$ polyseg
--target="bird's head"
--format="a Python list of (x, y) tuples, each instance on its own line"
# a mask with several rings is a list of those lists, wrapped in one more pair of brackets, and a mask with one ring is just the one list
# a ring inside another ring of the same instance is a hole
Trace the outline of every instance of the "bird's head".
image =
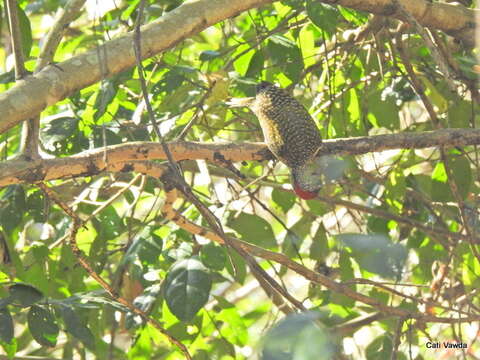
[(318, 192), (322, 188), (324, 184), (328, 183), (328, 175), (332, 170), (328, 168), (334, 159), (328, 156), (315, 156), (300, 165), (292, 166), (291, 174), (292, 178), (292, 184), (295, 192), (301, 199), (311, 199), (317, 196)]
[(321, 170), (322, 172), (322, 166), (318, 159), (312, 159), (312, 160), (300, 166), (293, 167), (291, 172), (292, 180), (292, 185), (295, 192), (300, 198), (308, 200), (316, 197), (323, 184)]
[(320, 189), (325, 185), (338, 182), (340, 178), (343, 177), (348, 164), (345, 160), (328, 155), (324, 156), (316, 156), (299, 166), (292, 167), (291, 176), (292, 174), (292, 184), (295, 192), (301, 199), (311, 199), (316, 197)]
[(256, 93), (257, 95), (263, 92), (265, 92), (269, 90), (273, 90), (278, 89), (275, 85), (271, 83), (266, 81), (261, 81), (256, 87)]
[(286, 90), (279, 87), (274, 84), (264, 81), (261, 81), (256, 87), (256, 101), (259, 103), (267, 103), (272, 104), (276, 106), (281, 106), (293, 100)]

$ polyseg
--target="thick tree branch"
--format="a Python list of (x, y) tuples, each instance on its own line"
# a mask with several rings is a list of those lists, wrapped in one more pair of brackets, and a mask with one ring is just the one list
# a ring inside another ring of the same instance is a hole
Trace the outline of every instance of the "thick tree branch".
[[(42, 71), (26, 79), (0, 95), (0, 107), (2, 111), (0, 122), (0, 134), (24, 120), (37, 115), (48, 106), (54, 104), (77, 91), (97, 82), (105, 76), (111, 76), (134, 66), (135, 60), (133, 49), (133, 34), (130, 33), (107, 42), (99, 49), (94, 49), (54, 66), (47, 67)], [(248, 0), (240, 1), (218, 0), (198, 0), (185, 3), (176, 9), (142, 28), (142, 58), (148, 58), (170, 48), (184, 39), (195, 34), (212, 25), (252, 8), (271, 3), (273, 0)], [(460, 6), (429, 2), (425, 0), (400, 0), (404, 7), (421, 25), (442, 30), (470, 44), (474, 43), (474, 11)], [(392, 0), (323, 0), (323, 1), (377, 14), (398, 17), (402, 16), (394, 6)], [(99, 65), (106, 64), (106, 70)]]
[[(0, 107), (2, 111), (2, 117), (0, 121), (0, 133), (4, 132), (21, 121), (36, 115), (48, 106), (54, 104), (75, 92), (99, 81), (104, 77), (119, 73), (135, 65), (135, 55), (133, 49), (133, 33), (129, 33), (107, 42), (98, 49), (94, 49), (53, 66), (48, 67), (36, 74), (27, 78), (22, 82), (0, 95)], [(159, 53), (173, 46), (184, 39), (197, 33), (208, 27), (251, 8), (271, 2), (271, 0), (245, 0), (240, 2), (225, 0), (199, 0), (185, 3), (179, 7), (151, 23), (142, 27), (142, 39), (141, 44), (142, 58), (147, 58)]]
[[(152, 142), (132, 142), (123, 144), (114, 145), (88, 151), (69, 157), (53, 159), (40, 159), (32, 161), (18, 160), (11, 160), (0, 164), (0, 186), (23, 183), (34, 183), (40, 181), (93, 175), (105, 171), (107, 164), (122, 163), (134, 160), (165, 160), (166, 156), (161, 144)], [(441, 146), (446, 147), (459, 147), (480, 144), (480, 130), (474, 129), (442, 129), (435, 131), (416, 133), (404, 133), (366, 137), (325, 140), (318, 155), (356, 155), (394, 149), (415, 149)], [(169, 143), (168, 147), (175, 161), (201, 159), (217, 163), (227, 161), (237, 162), (246, 161), (258, 161), (271, 159), (271, 155), (263, 143), (202, 143), (178, 141)]]
[[(446, 33), (460, 40), (469, 46), (474, 46), (475, 42), (475, 11), (466, 8), (462, 6), (457, 6), (444, 3), (432, 2), (428, 0), (398, 0), (409, 13), (423, 26), (444, 31)], [(353, 0), (319, 0), (322, 2), (334, 5), (339, 5), (378, 15), (393, 17), (398, 19), (403, 20), (403, 15), (401, 10), (395, 5), (395, 1), (389, 0), (367, 0), (363, 1)]]
[[(462, 312), (465, 316), (461, 317), (457, 314), (450, 317), (446, 316), (440, 317), (416, 311), (388, 305), (354, 290), (348, 284), (339, 282), (312, 270), (292, 260), (283, 254), (267, 250), (250, 243), (229, 236), (227, 241), (232, 242), (250, 255), (279, 263), (314, 283), (321, 285), (331, 290), (373, 307), (383, 314), (369, 315), (363, 320), (358, 319), (359, 322), (347, 323), (334, 328), (334, 331), (341, 335), (345, 335), (356, 329), (359, 325), (372, 322), (387, 316), (395, 316), (403, 318), (411, 318), (426, 322), (452, 323), (478, 321), (479, 317), (477, 314), (466, 313)], [(226, 241), (220, 236), (209, 229), (191, 222), (174, 209), (171, 202), (175, 200), (177, 190), (173, 189), (167, 192), (167, 198), (163, 208), (164, 216), (189, 232), (206, 238), (223, 245)], [(134, 161), (125, 163), (108, 164), (106, 171), (112, 172), (135, 171), (156, 178), (161, 178), (170, 171), (168, 167), (154, 162), (144, 161)], [(386, 286), (382, 286), (383, 290), (396, 293), (396, 291)], [(447, 309), (456, 313), (457, 309)], [(375, 287), (380, 284), (371, 282)]]
[(324, 147), (319, 151), (318, 155), (356, 155), (387, 150), (398, 149), (416, 149), (441, 146), (446, 147), (459, 147), (471, 145), (476, 145), (480, 143), (480, 130), (470, 129), (443, 129), (439, 130), (416, 133), (403, 132), (403, 133), (361, 137), (329, 140), (324, 140)]

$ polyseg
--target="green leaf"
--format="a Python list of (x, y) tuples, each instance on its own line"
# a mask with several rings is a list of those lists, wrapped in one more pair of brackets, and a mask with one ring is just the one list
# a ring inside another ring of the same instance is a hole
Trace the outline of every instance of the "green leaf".
[(364, 130), (359, 127), (363, 125), (363, 123), (359, 121), (361, 116), (360, 111), (360, 106), (357, 91), (353, 88), (346, 92), (345, 96), (347, 103), (346, 109), (349, 116), (349, 120), (350, 124), (354, 125), (356, 130)]
[(219, 246), (212, 243), (208, 243), (201, 248), (200, 254), (200, 258), (203, 264), (207, 267), (213, 270), (218, 271), (222, 270), (225, 266), (227, 260), (227, 256), (226, 252), (224, 248)]
[(176, 317), (183, 321), (188, 321), (192, 320), (198, 311), (205, 305), (208, 300), (212, 283), (210, 275), (202, 263), (197, 258), (193, 257), (179, 261), (172, 266), (169, 271), (165, 281), (165, 299), (170, 310)]
[(57, 338), (59, 330), (54, 317), (49, 311), (41, 307), (37, 306), (31, 306), (27, 316), (27, 320), (29, 329), (33, 337), (40, 345), (47, 346), (51, 347), (56, 345)]
[(368, 216), (367, 224), (367, 228), (369, 232), (376, 233), (388, 233), (389, 230), (388, 227), (389, 220), (382, 218), (377, 217), (372, 215), (373, 216)]
[(455, 99), (455, 101), (448, 109), (448, 121), (449, 127), (456, 128), (465, 128), (469, 126), (470, 121), (473, 116), (473, 112), (472, 103), (461, 99)]
[(433, 104), (438, 107), (438, 112), (443, 113), (447, 111), (448, 107), (448, 101), (444, 96), (437, 88), (437, 84), (433, 84), (426, 76), (419, 76), (419, 78), (423, 83), (426, 88), (425, 93)]
[(15, 82), (15, 70), (13, 69), (7, 72), (4, 72), (0, 74), (0, 84), (6, 84)]
[(154, 350), (153, 345), (152, 332), (150, 326), (146, 326), (137, 333), (136, 340), (128, 352), (128, 359), (133, 360), (148, 360), (152, 359), (152, 354)]
[(200, 54), (199, 59), (201, 61), (208, 61), (217, 58), (221, 55), (221, 53), (217, 51), (207, 50), (205, 51), (204, 51)]
[(139, 241), (138, 258), (139, 256), (140, 261), (150, 264), (155, 264), (158, 260), (158, 258), (162, 251), (163, 247), (163, 242), (162, 238), (157, 235), (153, 233), (150, 233), (150, 236), (140, 238)]
[(303, 217), (287, 230), (284, 240), (282, 244), (282, 253), (290, 257), (295, 257), (299, 256), (300, 247), (307, 235), (309, 235), (312, 224), (312, 222), (309, 217)]
[(432, 173), (432, 180), (439, 181), (437, 182), (447, 183), (448, 176), (446, 171), (445, 166), (442, 162), (438, 162), (433, 172)]
[(12, 340), (14, 335), (14, 329), (13, 320), (9, 311), (8, 308), (3, 308), (1, 309), (0, 310), (0, 340), (4, 342), (9, 344)]
[(277, 245), (273, 231), (270, 224), (264, 219), (258, 216), (245, 213), (240, 213), (238, 216), (228, 221), (228, 226), (240, 234), (241, 239), (258, 245), (265, 248), (273, 248)]
[(406, 260), (407, 251), (403, 245), (399, 244), (394, 244), (386, 235), (380, 234), (340, 234), (335, 237), (352, 250), (352, 255), (362, 268), (370, 272), (386, 277), (400, 277)]
[(97, 121), (104, 115), (107, 110), (108, 105), (113, 102), (117, 94), (118, 89), (118, 85), (115, 79), (106, 79), (101, 82), (99, 91), (95, 99), (95, 104), (94, 102), (93, 108), (95, 109), (93, 117), (96, 123), (101, 124), (102, 122)]
[(458, 191), (461, 198), (465, 200), (467, 196), (470, 192), (473, 179), (472, 173), (469, 160), (464, 156), (449, 156), (449, 164), (451, 173), (457, 186)]
[(29, 18), (25, 13), (21, 7), (17, 7), (19, 23), (21, 32), (22, 49), (25, 59), (29, 58), (32, 45), (32, 31), (30, 22)]
[(237, 357), (235, 353), (235, 349), (234, 345), (224, 339), (220, 337), (219, 338), (215, 338), (209, 342), (210, 348), (208, 359), (236, 359)]
[[(450, 172), (456, 185), (459, 194), (462, 199), (465, 199), (470, 192), (471, 185), (473, 180), (469, 160), (463, 156), (453, 155), (448, 155), (448, 164)], [(454, 201), (455, 199), (452, 193), (451, 187), (448, 181), (447, 171), (446, 171), (445, 166), (442, 162), (438, 162), (432, 174), (431, 196), (433, 201), (445, 202)]]
[(307, 15), (314, 24), (319, 28), (327, 33), (329, 37), (336, 32), (339, 18), (340, 15), (337, 8), (332, 6), (323, 4), (316, 0), (308, 0), (306, 6)]
[(265, 57), (262, 50), (261, 49), (257, 51), (256, 51), (252, 57), (250, 59), (247, 70), (245, 74), (246, 77), (255, 78), (260, 77), (262, 71), (264, 67)]
[(279, 66), (285, 76), (286, 76), (293, 82), (298, 82), (301, 73), (304, 67), (303, 59), (300, 50), (294, 41), (279, 35), (272, 35), (269, 39), (267, 46), (270, 58), (274, 65)]
[(235, 277), (235, 280), (242, 285), (245, 281), (247, 274), (247, 267), (244, 260), (242, 256), (241, 256), (234, 250), (228, 247), (226, 249), (229, 255), (229, 260), (226, 264), (226, 268), (229, 273), (230, 274)]
[(284, 213), (286, 213), (292, 208), (296, 201), (296, 197), (293, 193), (279, 190), (279, 189), (274, 188), (271, 195), (273, 202), (280, 206), (280, 207)]
[(51, 150), (63, 148), (67, 139), (68, 139), (78, 131), (78, 126), (79, 120), (74, 117), (58, 117), (47, 122), (42, 130), (41, 135), (41, 140), (43, 144), (47, 149)]
[(248, 330), (245, 323), (245, 320), (239, 312), (239, 309), (235, 307), (224, 309), (216, 316), (216, 321), (222, 321), (223, 323), (229, 325), (222, 328), (222, 336), (231, 343), (235, 345), (242, 346), (247, 345), (248, 337)]
[(399, 118), (399, 109), (396, 103), (395, 97), (391, 96), (383, 96), (382, 94), (383, 90), (377, 90), (370, 93), (367, 98), (368, 104), (368, 110), (369, 112), (368, 117), (371, 123), (376, 127), (384, 127), (391, 130), (398, 129), (400, 121)]
[(301, 244), (303, 241), (303, 237), (299, 236), (300, 235), (295, 232), (290, 230), (287, 230), (285, 237), (282, 243), (282, 250), (281, 252), (290, 258), (295, 258), (300, 256), (300, 252), (299, 251)]
[[(135, 298), (133, 302), (134, 306), (147, 313), (149, 313), (159, 297), (161, 292), (161, 288), (160, 284), (155, 284), (145, 289), (143, 293)], [(128, 329), (138, 326), (142, 326), (143, 320), (136, 315), (129, 311), (126, 316), (125, 327)]]
[(91, 349), (95, 349), (95, 340), (90, 330), (83, 324), (78, 316), (71, 307), (61, 306), (60, 309), (62, 317), (64, 321), (65, 327), (67, 332), (71, 334), (79, 340), (87, 347)]
[(379, 359), (377, 360), (385, 359), (385, 354), (391, 354), (393, 349), (393, 344), (391, 336), (386, 334), (380, 336), (375, 339), (367, 346), (366, 351), (367, 358), (374, 360)]
[(25, 284), (18, 283), (13, 285), (9, 287), (9, 291), (12, 304), (23, 307), (27, 307), (32, 305), (39, 301), (43, 298), (43, 294), (38, 290), (32, 286)]
[(477, 80), (478, 76), (478, 70), (476, 70), (476, 66), (478, 65), (478, 61), (473, 52), (470, 52), (468, 55), (464, 56), (455, 56), (455, 57), (459, 64), (459, 67), (462, 71), (465, 76), (471, 80)]
[(291, 359), (312, 360), (325, 359), (323, 360), (333, 359), (337, 349), (330, 334), (325, 327), (319, 325), (319, 313), (308, 312), (306, 313), (290, 315), (281, 321), (267, 333), (263, 344), (262, 355), (261, 359), (266, 360)]
[(320, 261), (325, 259), (329, 253), (328, 249), (328, 241), (326, 235), (326, 231), (323, 225), (320, 225), (312, 239), (312, 243), (310, 247), (310, 257), (316, 261)]
[(14, 359), (17, 352), (18, 344), (16, 339), (14, 338), (13, 338), (10, 343), (2, 342), (4, 341), (0, 340), (0, 344), (4, 350), (6, 354), (8, 359)]
[(340, 12), (340, 13), (345, 19), (346, 20), (358, 26), (360, 26), (364, 24), (368, 21), (368, 16), (367, 16), (362, 13), (352, 9), (340, 6), (338, 8)]
[(180, 87), (184, 83), (185, 78), (177, 68), (173, 68), (162, 76), (161, 80), (156, 83), (152, 88), (152, 94), (157, 95), (166, 92), (172, 91)]
[(0, 199), (0, 223), (3, 227), (6, 232), (10, 232), (17, 227), (20, 223), (26, 210), (26, 204), (25, 193), (23, 187), (19, 185), (10, 185), (4, 190)]
[(386, 305), (388, 305), (390, 298), (388, 294), (382, 291), (380, 291), (375, 288), (373, 288), (373, 289), (369, 291), (368, 296), (373, 299), (375, 299)]
[(122, 233), (125, 227), (122, 219), (118, 215), (116, 209), (111, 205), (104, 209), (92, 220), (98, 232), (98, 236), (100, 237), (102, 241), (114, 239)]

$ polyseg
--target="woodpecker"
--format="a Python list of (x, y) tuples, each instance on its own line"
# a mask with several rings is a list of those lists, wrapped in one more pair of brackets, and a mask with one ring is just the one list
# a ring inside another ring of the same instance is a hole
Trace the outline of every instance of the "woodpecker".
[(322, 140), (318, 129), (314, 121), (306, 109), (295, 99), (284, 90), (269, 82), (262, 82), (256, 86), (256, 97), (233, 99), (228, 104), (233, 107), (248, 106), (259, 120), (266, 144), (274, 156), (288, 166), (291, 173), (293, 189), (298, 196), (303, 199), (311, 199), (316, 197), (321, 185), (320, 177), (321, 165), (321, 158), (316, 156), (322, 144)]

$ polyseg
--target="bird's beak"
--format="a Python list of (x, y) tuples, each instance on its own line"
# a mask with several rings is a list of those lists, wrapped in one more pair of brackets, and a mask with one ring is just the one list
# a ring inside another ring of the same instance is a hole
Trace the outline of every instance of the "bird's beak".
[(230, 107), (249, 107), (255, 99), (254, 97), (247, 97), (245, 98), (231, 98), (225, 103)]

